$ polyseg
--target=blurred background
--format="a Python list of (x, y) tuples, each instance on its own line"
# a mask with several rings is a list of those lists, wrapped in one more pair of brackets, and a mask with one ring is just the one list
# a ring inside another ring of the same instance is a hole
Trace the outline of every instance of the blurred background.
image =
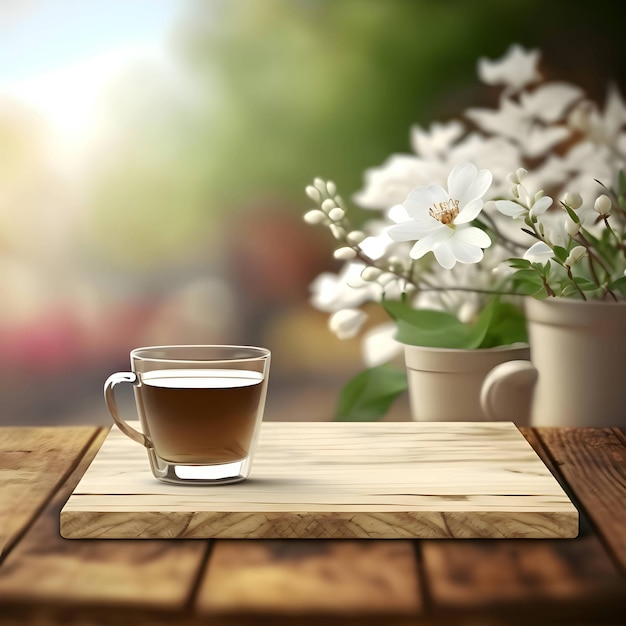
[[(322, 271), (335, 268), (326, 231), (303, 224), (302, 215), (310, 206), (303, 189), (316, 176), (333, 179), (346, 200), (362, 187), (364, 169), (380, 165), (391, 153), (409, 153), (409, 127), (450, 119), (469, 106), (489, 104), (494, 97), (476, 78), (478, 57), (500, 58), (512, 43), (541, 48), (543, 73), (581, 85), (601, 102), (611, 79), (623, 89), (626, 82), (625, 5), (611, 1), (475, 0), (148, 0), (0, 0), (0, 424), (110, 423), (102, 398), (102, 384), (110, 372), (129, 369), (129, 351), (137, 346), (176, 343), (245, 343), (268, 346), (274, 353), (266, 419), (329, 420), (342, 384), (362, 367), (358, 340), (339, 341), (327, 330), (327, 317), (309, 306), (309, 283)], [(409, 419), (402, 402), (390, 419)]]

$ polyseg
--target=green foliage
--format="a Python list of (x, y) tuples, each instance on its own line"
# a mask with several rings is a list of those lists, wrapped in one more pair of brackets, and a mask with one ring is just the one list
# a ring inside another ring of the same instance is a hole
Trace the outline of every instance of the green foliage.
[(396, 398), (406, 391), (408, 384), (405, 369), (386, 364), (362, 371), (347, 383), (340, 394), (335, 417), (335, 421), (375, 421), (384, 416)]
[(415, 309), (402, 301), (391, 301), (383, 303), (388, 314), (395, 320), (397, 327), (396, 339), (402, 343), (422, 346), (461, 349), (489, 348), (499, 345), (505, 345), (526, 340), (526, 329), (524, 317), (519, 307), (495, 297), (480, 313), (474, 325), (463, 323), (453, 314), (448, 312), (419, 309)]

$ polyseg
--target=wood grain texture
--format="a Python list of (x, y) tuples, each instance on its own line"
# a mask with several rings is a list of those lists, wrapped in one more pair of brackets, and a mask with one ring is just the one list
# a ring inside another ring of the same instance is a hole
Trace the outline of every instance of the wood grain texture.
[(563, 429), (546, 428), (538, 430), (538, 434), (560, 472), (575, 491), (576, 496), (599, 535), (608, 546), (622, 573), (626, 574), (626, 446), (621, 434), (611, 429), (571, 428)]
[(387, 614), (420, 612), (421, 604), (414, 552), (410, 541), (371, 541), (367, 542), (318, 540), (314, 541), (246, 541), (216, 541), (206, 574), (200, 585), (196, 604), (200, 614), (243, 613), (272, 614), (308, 614), (315, 613), (363, 615), (373, 613)]
[[(420, 543), (424, 575), (428, 579), (429, 601), (434, 611), (480, 611), (482, 607), (489, 606), (493, 612), (499, 610), (517, 613), (522, 621), (527, 618), (527, 611), (537, 611), (538, 606), (550, 607), (564, 620), (579, 618), (584, 607), (590, 609), (593, 605), (600, 621), (600, 608), (611, 617), (626, 595), (626, 582), (620, 575), (597, 537), (583, 517), (580, 537), (569, 541), (549, 542), (532, 540), (491, 542), (487, 541), (460, 542), (444, 541), (424, 541)], [(526, 438), (548, 466), (558, 477), (558, 468), (554, 467), (542, 444), (532, 431), (524, 429)]]
[[(128, 541), (118, 542), (102, 541), (72, 542), (64, 540), (59, 534), (59, 514), (62, 506), (95, 455), (107, 434), (103, 431), (86, 452), (82, 460), (27, 532), (0, 566), (0, 614), (7, 606), (14, 610), (46, 616), (51, 606), (109, 606), (181, 611), (188, 602), (206, 555), (207, 543), (188, 541)], [(50, 447), (63, 449), (68, 429), (59, 427), (49, 434)]]
[(278, 538), (536, 537), (574, 537), (578, 529), (578, 513), (564, 492), (513, 423), (280, 423), (266, 422), (263, 426), (250, 479), (243, 483), (210, 487), (169, 485), (156, 481), (149, 472), (145, 450), (114, 429), (61, 513), (61, 532), (67, 538), (153, 538), (157, 537)]
[(73, 427), (63, 429), (62, 434), (58, 429), (50, 427), (38, 428), (2, 427), (0, 432), (0, 558), (8, 551), (18, 535), (20, 535), (67, 475), (98, 431), (98, 427)]

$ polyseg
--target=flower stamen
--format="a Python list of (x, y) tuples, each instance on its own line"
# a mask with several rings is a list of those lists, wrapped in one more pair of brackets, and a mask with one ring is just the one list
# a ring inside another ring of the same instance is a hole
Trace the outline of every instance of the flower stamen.
[(434, 218), (444, 225), (450, 225), (458, 215), (460, 210), (459, 200), (448, 199), (450, 200), (433, 204), (428, 210), (430, 216)]

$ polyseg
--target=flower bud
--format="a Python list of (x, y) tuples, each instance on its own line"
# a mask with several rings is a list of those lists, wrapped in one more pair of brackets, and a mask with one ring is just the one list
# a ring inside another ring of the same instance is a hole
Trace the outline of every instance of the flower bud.
[(335, 259), (342, 260), (349, 260), (354, 259), (357, 255), (356, 251), (352, 248), (348, 247), (341, 247), (334, 251), (333, 255)]
[(355, 230), (348, 233), (346, 237), (349, 242), (356, 245), (362, 242), (366, 238), (366, 234), (362, 231)]
[(334, 182), (330, 180), (326, 182), (326, 188), (329, 196), (331, 196), (331, 197), (335, 195), (337, 190), (336, 186)]
[(321, 223), (326, 220), (326, 216), (324, 212), (318, 209), (312, 209), (304, 214), (303, 218), (306, 223), (311, 224), (317, 224)]
[(328, 214), (329, 218), (334, 221), (338, 221), (342, 219), (345, 215), (345, 211), (341, 208), (339, 207), (335, 207), (329, 210)]
[(324, 211), (328, 213), (329, 212), (333, 209), (336, 208), (336, 203), (332, 200), (327, 198), (322, 202), (321, 207)]
[(372, 266), (368, 266), (363, 269), (360, 276), (363, 280), (367, 282), (371, 282), (377, 280), (383, 272), (379, 268)]
[(305, 189), (307, 196), (315, 202), (319, 202), (321, 199), (321, 195), (319, 190), (315, 187), (311, 185), (308, 185)]
[(511, 183), (515, 185), (519, 184), (528, 173), (526, 169), (520, 167), (513, 172), (509, 173), (506, 178)]
[(596, 200), (594, 204), (594, 208), (600, 215), (605, 217), (610, 215), (612, 207), (612, 203), (610, 198), (606, 195), (602, 193)]
[(567, 219), (564, 224), (565, 230), (569, 236), (573, 238), (579, 233), (581, 226), (580, 222), (578, 224), (569, 219)]
[(398, 255), (393, 255), (388, 258), (388, 268), (393, 271), (401, 271), (404, 267), (404, 262)]
[(357, 309), (343, 309), (336, 312), (329, 318), (329, 326), (331, 331), (336, 334), (339, 339), (349, 339), (355, 337), (359, 332), (367, 317), (366, 313)]
[(323, 179), (316, 177), (314, 180), (314, 185), (320, 192), (325, 193), (326, 191), (326, 185)]
[(579, 261), (587, 255), (587, 249), (583, 246), (575, 246), (570, 252), (565, 262), (566, 267), (570, 267)]
[(575, 192), (567, 192), (563, 199), (564, 204), (565, 204), (572, 209), (575, 210), (581, 207), (583, 203), (582, 197), (579, 193)]

